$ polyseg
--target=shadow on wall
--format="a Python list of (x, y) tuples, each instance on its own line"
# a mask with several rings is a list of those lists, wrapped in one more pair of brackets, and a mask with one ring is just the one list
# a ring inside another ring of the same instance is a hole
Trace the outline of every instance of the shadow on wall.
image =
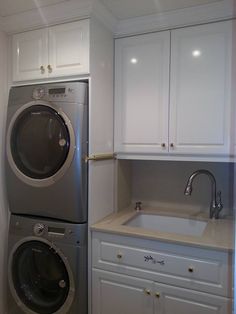
[(5, 135), (6, 109), (7, 109), (7, 45), (7, 36), (2, 32), (0, 32), (0, 87), (1, 85), (0, 94), (0, 123), (1, 127), (0, 138), (0, 242), (1, 240), (0, 247), (0, 314), (7, 314), (6, 307), (6, 291), (7, 259), (7, 241), (8, 219), (8, 208), (6, 200), (5, 192), (4, 175), (4, 159), (5, 151), (4, 153)]

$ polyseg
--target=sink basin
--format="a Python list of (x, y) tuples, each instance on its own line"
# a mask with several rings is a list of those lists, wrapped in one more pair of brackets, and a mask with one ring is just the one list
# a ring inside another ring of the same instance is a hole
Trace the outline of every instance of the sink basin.
[(141, 213), (136, 216), (128, 221), (123, 225), (142, 228), (155, 231), (171, 233), (179, 234), (183, 235), (200, 236), (202, 235), (207, 225), (206, 221), (190, 219), (186, 218), (178, 217), (166, 216), (155, 214), (147, 214)]

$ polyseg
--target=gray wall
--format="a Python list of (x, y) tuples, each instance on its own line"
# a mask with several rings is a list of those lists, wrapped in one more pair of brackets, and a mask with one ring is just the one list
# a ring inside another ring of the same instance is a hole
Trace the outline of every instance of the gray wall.
[(224, 206), (224, 212), (227, 213), (232, 210), (233, 202), (233, 164), (227, 163), (184, 162), (179, 161), (132, 161), (132, 202), (140, 200), (146, 205), (162, 207), (163, 208), (194, 208), (201, 211), (208, 211), (211, 197), (211, 188), (209, 180), (205, 175), (198, 176), (193, 183), (193, 191), (191, 196), (185, 196), (184, 191), (188, 177), (194, 171), (198, 169), (206, 169), (211, 171), (215, 176), (217, 183), (217, 189), (222, 190), (222, 199)]

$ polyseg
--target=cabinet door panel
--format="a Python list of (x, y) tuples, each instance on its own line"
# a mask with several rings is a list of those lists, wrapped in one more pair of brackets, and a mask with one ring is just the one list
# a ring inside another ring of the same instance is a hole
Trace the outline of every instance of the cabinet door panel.
[[(32, 31), (19, 34), (13, 35), (13, 39), (12, 43), (13, 47), (13, 81), (19, 81), (35, 79), (41, 79), (47, 77), (46, 67), (48, 62), (48, 50), (47, 46), (48, 36), (48, 32), (46, 28), (41, 30)], [(39, 70), (42, 65), (45, 70)]]
[(88, 20), (85, 20), (72, 23), (64, 24), (52, 27), (49, 30), (49, 63), (51, 67), (51, 71), (49, 68), (49, 76), (55, 76), (83, 74), (87, 74), (89, 71), (89, 24)]
[(170, 141), (175, 146), (171, 149), (174, 153), (203, 154), (225, 154), (229, 153), (230, 127), (230, 82), (231, 72), (230, 68), (231, 60), (231, 44), (232, 40), (231, 21), (211, 24), (176, 30), (172, 31), (171, 79), (170, 110)]
[(93, 302), (92, 305), (92, 314), (129, 314), (133, 313), (138, 314), (153, 314), (153, 309), (154, 303), (152, 295), (147, 295), (144, 291), (146, 288), (151, 294), (153, 282), (149, 281), (109, 272), (97, 270), (93, 270), (92, 293)]
[(159, 284), (155, 284), (155, 292), (158, 296), (155, 301), (156, 314), (183, 314), (187, 313), (196, 314), (232, 314), (231, 300), (226, 298), (216, 296), (191, 290), (189, 290), (177, 287), (174, 287), (157, 283)]
[[(119, 152), (142, 153), (148, 153), (165, 152), (168, 148), (168, 101), (169, 79), (170, 32), (160, 32), (162, 33), (149, 34), (116, 40), (116, 62), (115, 93), (115, 151)], [(164, 147), (160, 146), (163, 142), (167, 145)]]

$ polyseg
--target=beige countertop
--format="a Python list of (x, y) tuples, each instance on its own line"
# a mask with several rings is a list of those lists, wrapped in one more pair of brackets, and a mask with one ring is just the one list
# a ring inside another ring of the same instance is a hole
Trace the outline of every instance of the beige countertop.
[[(226, 251), (233, 250), (234, 246), (234, 225), (233, 218), (228, 217), (216, 220), (214, 219), (209, 219), (206, 214), (203, 214), (196, 211), (182, 210), (174, 210), (147, 208), (143, 209), (138, 214), (132, 207), (117, 213), (111, 214), (99, 222), (91, 226), (92, 231), (98, 231), (115, 234), (137, 237), (145, 239), (157, 240), (179, 244), (195, 246), (213, 249), (225, 250)], [(181, 217), (189, 219), (202, 220), (206, 221), (207, 225), (202, 235), (198, 236), (186, 235), (174, 233), (161, 232), (157, 230), (150, 230), (139, 227), (135, 227), (126, 225), (124, 224), (140, 213), (155, 214), (176, 217)]]

